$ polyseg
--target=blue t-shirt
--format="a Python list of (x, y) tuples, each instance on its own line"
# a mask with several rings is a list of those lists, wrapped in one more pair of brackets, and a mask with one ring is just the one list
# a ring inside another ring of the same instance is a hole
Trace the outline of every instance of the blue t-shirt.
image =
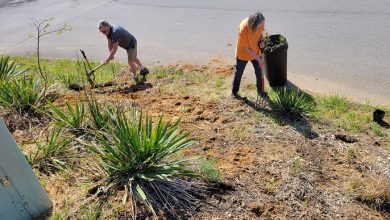
[(127, 50), (127, 49), (132, 48), (136, 45), (136, 38), (131, 34), (124, 28), (120, 26), (115, 24), (111, 24), (110, 32), (107, 36), (108, 39), (111, 39), (113, 44), (118, 43), (119, 43), (119, 46)]

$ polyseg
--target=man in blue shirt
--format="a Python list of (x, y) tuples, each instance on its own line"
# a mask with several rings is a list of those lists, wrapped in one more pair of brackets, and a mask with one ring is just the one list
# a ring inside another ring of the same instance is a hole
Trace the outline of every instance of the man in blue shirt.
[[(139, 81), (143, 82), (147, 81), (145, 77), (149, 72), (147, 68), (142, 65), (140, 61), (137, 57), (137, 42), (136, 38), (125, 29), (119, 25), (113, 24), (108, 23), (105, 19), (99, 22), (98, 28), (100, 32), (107, 36), (108, 43), (108, 47), (110, 52), (107, 58), (103, 62), (106, 64), (113, 60), (116, 52), (117, 52), (118, 46), (121, 47), (127, 51), (128, 59), (128, 63), (130, 67), (130, 71), (131, 71), (133, 75), (133, 79), (138, 83)], [(136, 73), (137, 67), (140, 67), (140, 75), (143, 77), (140, 79), (138, 78)]]

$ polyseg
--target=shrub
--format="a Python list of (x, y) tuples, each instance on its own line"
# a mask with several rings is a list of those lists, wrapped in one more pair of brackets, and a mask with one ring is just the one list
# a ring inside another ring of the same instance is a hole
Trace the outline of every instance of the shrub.
[(269, 95), (270, 100), (271, 104), (277, 108), (282, 110), (287, 113), (296, 116), (306, 116), (311, 114), (314, 110), (315, 104), (311, 96), (307, 94), (300, 92), (295, 89), (290, 89), (282, 88), (280, 89), (276, 89), (271, 91)]
[(9, 56), (4, 56), (0, 57), (0, 81), (7, 81), (15, 78), (23, 74), (27, 71), (26, 69), (22, 69), (22, 66), (17, 64), (13, 61), (11, 61)]
[(179, 151), (192, 145), (195, 141), (189, 138), (189, 133), (183, 132), (179, 125), (179, 120), (175, 123), (165, 122), (161, 116), (159, 120), (154, 126), (151, 119), (147, 114), (145, 117), (133, 107), (128, 118), (123, 110), (117, 109), (110, 118), (110, 125), (106, 134), (104, 132), (100, 138), (101, 142), (90, 147), (91, 151), (101, 160), (100, 166), (107, 176), (105, 180), (109, 190), (124, 189), (123, 203), (131, 202), (131, 207), (134, 207), (133, 214), (136, 215), (136, 209), (137, 203), (141, 203), (147, 206), (149, 211), (156, 215), (155, 209), (160, 209), (173, 215), (176, 215), (174, 206), (184, 209), (188, 209), (192, 207), (197, 200), (193, 193), (195, 193), (185, 180), (180, 178), (197, 176), (188, 169), (186, 164), (191, 158), (183, 158), (175, 159), (171, 156)]

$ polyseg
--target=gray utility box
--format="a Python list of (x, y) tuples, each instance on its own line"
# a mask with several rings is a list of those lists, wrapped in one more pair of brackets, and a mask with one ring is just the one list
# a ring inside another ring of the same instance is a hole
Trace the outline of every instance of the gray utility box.
[(0, 220), (21, 220), (36, 219), (48, 212), (52, 207), (52, 202), (40, 184), (31, 167), (24, 156), (2, 120), (0, 118)]

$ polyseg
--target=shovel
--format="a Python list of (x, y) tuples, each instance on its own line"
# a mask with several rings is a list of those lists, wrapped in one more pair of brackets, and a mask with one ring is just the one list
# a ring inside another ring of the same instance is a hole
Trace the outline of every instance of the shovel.
[(86, 72), (87, 79), (91, 86), (91, 88), (94, 88), (95, 87), (95, 83), (93, 79), (91, 77), (92, 75), (94, 79), (94, 72), (98, 69), (104, 65), (104, 63), (102, 63), (93, 69), (90, 64), (88, 60), (84, 51), (80, 49), (80, 51), (82, 54), (84, 58), (89, 69), (91, 69), (88, 73), (86, 69), (87, 74)]

